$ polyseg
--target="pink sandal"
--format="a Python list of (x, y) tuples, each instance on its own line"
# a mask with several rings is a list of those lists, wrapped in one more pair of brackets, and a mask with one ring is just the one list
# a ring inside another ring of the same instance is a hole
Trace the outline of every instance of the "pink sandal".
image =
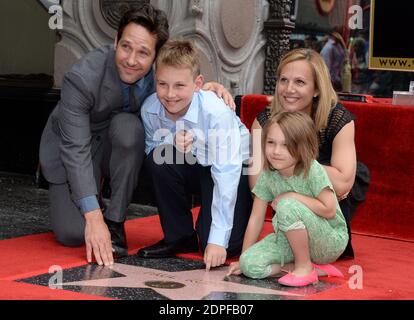
[(307, 275), (303, 276), (297, 276), (290, 272), (278, 280), (278, 283), (285, 286), (298, 287), (306, 286), (312, 284), (316, 284), (318, 281), (318, 277), (316, 269), (313, 269), (311, 273)]
[(319, 269), (326, 273), (327, 274), (323, 276), (334, 277), (339, 277), (344, 278), (344, 276), (342, 272), (332, 265), (331, 264), (327, 264), (321, 265), (313, 264), (313, 265), (315, 269)]

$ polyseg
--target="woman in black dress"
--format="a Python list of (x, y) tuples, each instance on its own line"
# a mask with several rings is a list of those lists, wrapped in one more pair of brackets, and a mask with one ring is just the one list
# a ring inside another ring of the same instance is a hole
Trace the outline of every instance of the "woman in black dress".
[(332, 86), (328, 69), (322, 58), (316, 51), (309, 49), (295, 49), (286, 54), (282, 59), (277, 69), (277, 81), (275, 93), (270, 105), (258, 114), (252, 125), (253, 143), (253, 162), (249, 180), (252, 189), (260, 173), (256, 168), (262, 168), (263, 161), (260, 141), (256, 135), (261, 135), (262, 127), (271, 116), (279, 111), (302, 111), (311, 116), (318, 132), (319, 142), (319, 155), (318, 160), (324, 167), (333, 185), (343, 213), (347, 221), (350, 241), (342, 257), (355, 257), (351, 243), (350, 224), (350, 205), (348, 195), (354, 183), (357, 165), (354, 135), (355, 136), (354, 116), (339, 103), (337, 95)]

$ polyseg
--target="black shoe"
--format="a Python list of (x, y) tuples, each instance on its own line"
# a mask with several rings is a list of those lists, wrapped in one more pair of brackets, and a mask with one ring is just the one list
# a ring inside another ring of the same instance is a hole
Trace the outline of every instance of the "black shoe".
[(107, 225), (111, 235), (112, 249), (114, 257), (115, 258), (119, 258), (124, 257), (128, 255), (128, 251), (126, 239), (126, 235), (124, 226), (124, 222), (120, 222), (120, 223), (109, 220), (105, 218), (104, 219), (104, 220)]
[(160, 241), (153, 245), (140, 249), (137, 253), (138, 256), (144, 258), (163, 258), (174, 257), (176, 254), (181, 253), (197, 252), (199, 250), (198, 241), (196, 233), (192, 236), (178, 240), (174, 242), (168, 243), (165, 242), (164, 239)]

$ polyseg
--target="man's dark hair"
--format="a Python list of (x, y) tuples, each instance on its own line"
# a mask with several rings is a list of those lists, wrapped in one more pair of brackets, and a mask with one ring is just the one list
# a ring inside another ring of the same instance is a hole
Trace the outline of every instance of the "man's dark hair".
[(167, 17), (164, 11), (155, 8), (150, 4), (146, 3), (142, 3), (141, 5), (134, 8), (126, 12), (121, 19), (119, 24), (117, 36), (118, 43), (122, 36), (123, 32), (126, 26), (130, 23), (134, 23), (140, 25), (149, 31), (150, 33), (155, 35), (157, 40), (156, 45), (156, 54), (158, 51), (164, 44), (168, 40), (169, 36), (169, 26), (168, 22)]

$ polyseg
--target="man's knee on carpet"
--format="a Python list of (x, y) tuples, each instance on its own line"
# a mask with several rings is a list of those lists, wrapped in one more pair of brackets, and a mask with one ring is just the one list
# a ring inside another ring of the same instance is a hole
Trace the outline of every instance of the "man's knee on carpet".
[(85, 241), (84, 236), (84, 230), (79, 230), (64, 228), (60, 229), (56, 228), (52, 231), (54, 231), (55, 237), (58, 242), (63, 245), (69, 247), (78, 247), (84, 245)]

